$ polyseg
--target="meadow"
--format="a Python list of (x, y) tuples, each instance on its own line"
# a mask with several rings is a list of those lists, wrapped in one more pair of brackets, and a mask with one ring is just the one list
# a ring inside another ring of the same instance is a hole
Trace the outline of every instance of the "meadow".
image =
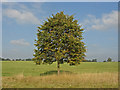
[(60, 65), (60, 74), (58, 77), (57, 72), (57, 67), (56, 63), (54, 63), (50, 65), (46, 65), (42, 64), (43, 65), (37, 65), (32, 61), (3, 61), (2, 64), (2, 84), (3, 88), (117, 88), (118, 86), (118, 62), (81, 62), (81, 64), (76, 66), (69, 66), (69, 65), (65, 63)]

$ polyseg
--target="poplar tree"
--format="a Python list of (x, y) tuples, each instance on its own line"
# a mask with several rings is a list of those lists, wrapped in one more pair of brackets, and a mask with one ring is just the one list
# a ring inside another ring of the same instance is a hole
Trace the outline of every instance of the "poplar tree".
[(74, 16), (72, 14), (71, 16), (67, 15), (66, 15), (62, 12), (55, 14), (54, 16), (52, 13), (52, 17), (47, 18), (47, 21), (44, 22), (44, 24), (39, 26), (38, 28), (37, 39), (36, 38), (35, 42), (36, 50), (35, 48), (33, 57), (34, 56), (33, 60), (37, 63), (35, 64), (44, 64), (46, 63), (51, 64), (56, 61), (57, 62), (58, 76), (60, 72), (60, 64), (64, 64), (62, 63), (66, 62), (70, 65), (76, 65), (80, 64), (81, 61), (84, 60), (85, 56), (86, 48), (84, 42), (82, 41), (83, 39), (82, 34), (84, 30), (84, 29), (81, 28), (81, 25), (79, 25), (77, 20), (74, 20)]

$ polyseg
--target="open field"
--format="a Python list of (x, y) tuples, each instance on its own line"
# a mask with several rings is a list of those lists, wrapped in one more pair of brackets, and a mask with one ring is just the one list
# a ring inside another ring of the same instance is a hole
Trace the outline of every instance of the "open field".
[(117, 77), (118, 77), (117, 73), (95, 73), (73, 74), (65, 74), (63, 73), (59, 76), (55, 75), (41, 76), (28, 76), (26, 77), (22, 75), (24, 74), (15, 75), (17, 76), (7, 77), (3, 77), (3, 87), (10, 88), (8, 87), (17, 88), (117, 88), (118, 86), (118, 81)]
[(3, 75), (2, 82), (2, 86), (5, 88), (44, 88), (117, 88), (118, 86), (118, 62), (82, 62), (81, 65), (75, 66), (69, 66), (68, 64), (64, 64), (60, 66), (61, 70), (61, 74), (59, 76), (55, 75), (57, 74), (57, 67), (56, 63), (55, 63), (51, 65), (36, 65), (31, 61), (4, 61), (6, 62), (2, 62), (2, 77)]

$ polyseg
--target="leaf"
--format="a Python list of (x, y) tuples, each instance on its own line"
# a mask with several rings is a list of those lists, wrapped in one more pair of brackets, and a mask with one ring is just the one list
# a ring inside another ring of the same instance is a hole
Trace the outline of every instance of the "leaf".
[(44, 21), (43, 25), (41, 25), (38, 27), (37, 40), (35, 40), (35, 44), (34, 44), (37, 49), (34, 50), (34, 56), (33, 60), (38, 61), (40, 60), (40, 63), (45, 63), (52, 64), (53, 62), (53, 58), (55, 58), (55, 61), (59, 61), (65, 59), (68, 61), (65, 61), (72, 65), (75, 65), (81, 62), (85, 56), (86, 48), (84, 42), (80, 41), (83, 39), (82, 34), (84, 29), (81, 29), (81, 26), (78, 24), (76, 23), (79, 21), (75, 20), (73, 15), (69, 16), (70, 15), (65, 15), (64, 12), (61, 12), (54, 15), (52, 13), (52, 17), (48, 17), (46, 21)]

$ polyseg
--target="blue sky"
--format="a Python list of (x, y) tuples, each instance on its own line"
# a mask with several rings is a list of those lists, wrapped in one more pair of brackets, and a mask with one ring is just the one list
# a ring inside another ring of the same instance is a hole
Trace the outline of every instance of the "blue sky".
[(34, 47), (34, 39), (36, 39), (37, 28), (39, 24), (43, 24), (43, 23), (45, 19), (53, 14), (56, 14), (57, 12), (64, 11), (64, 13), (70, 15), (74, 15), (75, 19), (77, 19), (79, 23), (85, 30), (83, 35), (84, 39), (84, 41), (87, 47), (87, 51), (86, 55), (87, 55), (86, 59), (91, 59), (95, 58), (99, 61), (101, 61), (105, 60), (109, 57), (116, 61), (118, 60), (118, 22), (118, 9), (117, 2), (102, 2), (104, 3), (98, 2), (73, 2), (31, 2), (33, 3), (27, 2), (19, 2), (21, 3), (15, 2), (4, 2), (2, 6), (2, 49), (3, 49), (2, 53), (2, 57), (9, 58), (32, 58)]

